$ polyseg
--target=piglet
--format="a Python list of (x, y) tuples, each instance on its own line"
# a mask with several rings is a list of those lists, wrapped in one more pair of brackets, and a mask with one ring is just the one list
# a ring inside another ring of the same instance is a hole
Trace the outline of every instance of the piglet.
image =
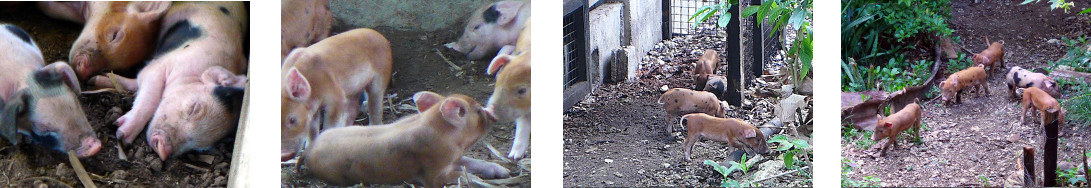
[(696, 66), (694, 70), (694, 78), (696, 90), (705, 90), (706, 83), (709, 79), (709, 77), (715, 75), (715, 71), (719, 64), (718, 56), (717, 52), (711, 49), (707, 49), (702, 57), (696, 62)]
[[(721, 103), (713, 93), (702, 91), (697, 91), (681, 88), (675, 88), (667, 91), (659, 98), (658, 103), (661, 104), (668, 114), (668, 120), (674, 117), (680, 116), (684, 114), (697, 113), (703, 113), (717, 117), (724, 118), (726, 112), (721, 104)], [(669, 136), (673, 131), (672, 123), (668, 124), (666, 134)]]
[(329, 129), (321, 133), (305, 151), (300, 162), (310, 169), (316, 177), (334, 185), (373, 184), (389, 184), (420, 180), (425, 187), (441, 187), (452, 182), (460, 175), (459, 163), (467, 162), (462, 157), (466, 150), (485, 134), (491, 124), (495, 123), (495, 118), (474, 99), (463, 95), (453, 95), (446, 97), (430, 92), (420, 92), (413, 96), (419, 109), (425, 109), (418, 114), (405, 117), (389, 125), (373, 126), (352, 126)]
[[(975, 65), (984, 65), (986, 71), (990, 73), (996, 70), (996, 66), (1004, 67), (1004, 52), (1003, 48), (1005, 42), (1002, 40), (997, 42), (992, 42), (987, 49), (983, 50), (981, 53), (975, 54), (972, 59)], [(989, 43), (987, 37), (985, 42)]]
[(352, 30), (333, 36), (307, 47), (294, 50), (288, 55), (282, 68), (282, 119), (282, 160), (292, 159), (305, 140), (313, 138), (322, 130), (350, 125), (356, 116), (358, 109), (368, 113), (371, 126), (382, 124), (382, 100), (390, 79), (392, 64), (392, 58), (389, 41), (376, 31), (367, 28)]
[(964, 89), (968, 87), (978, 88), (979, 92), (982, 88), (987, 96), (989, 92), (986, 79), (987, 79), (987, 75), (983, 65), (977, 65), (952, 74), (946, 80), (941, 82), (940, 86), (941, 90), (941, 98), (944, 103), (949, 103), (951, 98), (955, 98), (954, 103), (961, 103), (961, 94)]
[(705, 84), (703, 90), (713, 93), (719, 100), (723, 100), (729, 90), (727, 88), (727, 81), (726, 77), (718, 75), (709, 75)]
[(1060, 95), (1058, 86), (1055, 80), (1045, 74), (1032, 72), (1015, 65), (1014, 67), (1010, 68), (1007, 74), (1007, 78), (1006, 82), (1009, 89), (1009, 93), (1013, 97), (1018, 97), (1015, 90), (1019, 88), (1024, 88), (1035, 87), (1044, 91), (1054, 98), (1061, 97)]
[[(155, 56), (135, 79), (121, 78), (117, 81), (127, 88), (136, 90), (136, 97), (132, 108), (114, 123), (119, 126), (117, 136), (124, 144), (131, 144), (147, 124), (146, 141), (162, 160), (190, 151), (210, 148), (214, 143), (235, 130), (247, 79), (244, 73), (248, 64), (242, 46), (247, 14), (241, 2), (185, 2), (174, 5), (163, 19), (161, 41), (156, 49)], [(90, 80), (101, 87), (108, 87), (111, 83), (106, 76), (95, 76)]]
[(501, 54), (495, 57), (488, 68), (487, 74), (497, 74), (497, 81), (492, 95), (489, 99), (487, 110), (496, 115), (499, 123), (516, 122), (516, 129), (512, 147), (508, 157), (514, 159), (522, 158), (529, 146), (530, 141), (531, 119), (531, 45), (530, 24), (528, 19), (527, 27), (523, 30), (516, 48), (511, 55)]
[(699, 139), (704, 138), (715, 141), (728, 143), (733, 147), (744, 150), (748, 153), (764, 154), (768, 153), (768, 148), (765, 136), (761, 131), (743, 120), (735, 118), (725, 118), (715, 117), (702, 113), (683, 114), (678, 124), (687, 128), (687, 137), (685, 140), (685, 153), (687, 160), (691, 160), (690, 154), (693, 147)]
[(152, 55), (161, 27), (161, 20), (171, 5), (171, 2), (154, 1), (150, 2), (93, 2), (42, 2), (38, 5), (49, 17), (80, 23), (85, 25), (69, 53), (69, 61), (74, 68), (80, 80), (86, 80), (95, 74), (106, 71), (117, 71), (122, 72), (137, 71), (132, 69), (140, 66)]
[(880, 156), (885, 154), (890, 145), (898, 148), (897, 135), (913, 127), (914, 131), (914, 137), (919, 138), (920, 125), (922, 112), (921, 107), (915, 102), (907, 105), (897, 112), (887, 117), (884, 117), (880, 114), (877, 115), (878, 119), (877, 126), (875, 127), (875, 131), (871, 138), (875, 141), (879, 141), (885, 138), (889, 139), (887, 143), (881, 148)]
[(328, 0), (281, 0), (281, 44), (281, 56), (282, 62), (290, 51), (295, 48), (306, 47), (318, 42), (328, 37), (332, 27), (333, 17), (327, 5)]
[(503, 48), (514, 48), (518, 40), (520, 33), (527, 24), (523, 24), (531, 17), (531, 3), (522, 1), (499, 1), (478, 9), (471, 16), (467, 23), (462, 35), (456, 42), (446, 44), (445, 46), (461, 53), (467, 54), (467, 58), (471, 60), (475, 60), (483, 58), (489, 55), (495, 54)]
[(14, 25), (0, 24), (0, 62), (0, 66), (5, 70), (0, 76), (0, 136), (15, 146), (21, 142), (17, 134), (25, 135), (34, 144), (62, 152), (74, 151), (79, 158), (89, 157), (96, 154), (101, 148), (101, 144), (80, 105), (77, 95), (81, 90), (73, 69), (65, 63), (59, 62), (44, 66), (44, 59), (38, 46), (25, 31)]
[(1064, 116), (1066, 112), (1057, 100), (1044, 91), (1036, 87), (1030, 87), (1028, 88), (1021, 88), (1015, 91), (1022, 94), (1022, 110), (1020, 114), (1020, 123), (1025, 122), (1025, 116), (1028, 111), (1032, 113), (1036, 110), (1041, 119), (1041, 124), (1040, 128), (1044, 128), (1046, 124), (1053, 121), (1053, 117), (1047, 114), (1056, 114), (1056, 120), (1060, 122), (1059, 124), (1063, 125), (1065, 121)]

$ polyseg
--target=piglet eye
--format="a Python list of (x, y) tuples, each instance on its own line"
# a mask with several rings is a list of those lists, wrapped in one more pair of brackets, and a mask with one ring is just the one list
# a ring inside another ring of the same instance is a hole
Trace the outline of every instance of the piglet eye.
[(293, 117), (290, 117), (289, 120), (289, 125), (293, 125), (297, 124), (297, 118)]
[(114, 32), (109, 36), (111, 36), (110, 39), (111, 42), (117, 42), (119, 40), (120, 36), (120, 30)]
[(480, 24), (476, 25), (475, 24), (474, 30), (478, 30), (481, 26)]
[(527, 89), (525, 88), (521, 88), (518, 90), (518, 94), (522, 95), (526, 93), (527, 91)]

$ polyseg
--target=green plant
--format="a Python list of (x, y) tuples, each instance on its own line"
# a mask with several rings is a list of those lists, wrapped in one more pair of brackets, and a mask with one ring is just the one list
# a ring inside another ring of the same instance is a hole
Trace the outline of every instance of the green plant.
[(878, 66), (863, 68), (842, 62), (842, 66), (845, 73), (842, 74), (842, 91), (856, 92), (873, 89), (879, 89), (890, 92), (898, 91), (906, 87), (919, 85), (925, 81), (931, 74), (931, 68), (934, 62), (926, 60), (920, 60), (914, 63), (909, 62), (900, 57), (894, 59), (890, 59), (885, 66)]
[(1091, 50), (1082, 48), (1087, 42), (1087, 38), (1084, 36), (1074, 39), (1070, 39), (1063, 36), (1061, 38), (1069, 48), (1064, 57), (1058, 60), (1049, 63), (1054, 66), (1049, 67), (1050, 72), (1062, 65), (1072, 67), (1075, 71), (1084, 72), (1091, 72)]
[[(1051, 10), (1054, 10), (1058, 8), (1062, 8), (1067, 13), (1074, 4), (1073, 2), (1067, 2), (1064, 0), (1050, 0), (1048, 1), (1052, 4), (1050, 6)], [(1036, 3), (1042, 1), (1040, 0), (1027, 0), (1023, 2), (1019, 5), (1025, 5), (1031, 3)], [(1091, 8), (1088, 8), (1076, 14), (1084, 14), (1091, 13)]]
[(1091, 123), (1091, 84), (1086, 80), (1059, 79), (1057, 84), (1063, 88), (1068, 87), (1073, 89), (1074, 96), (1067, 99), (1063, 99), (1060, 101), (1067, 113), (1065, 117), (1067, 121), (1075, 123), (1077, 125), (1081, 125), (1085, 126)]
[(1057, 181), (1057, 185), (1072, 186), (1077, 186), (1081, 183), (1087, 184), (1087, 178), (1079, 175), (1082, 174), (1075, 168), (1071, 168), (1067, 169), (1057, 169), (1057, 173), (1058, 177)]
[(980, 183), (981, 182), (984, 187), (990, 187), (989, 180), (989, 178), (987, 176), (983, 175), (978, 175), (978, 179)]
[[(720, 27), (727, 27), (731, 19), (732, 14), (728, 10), (734, 5), (738, 4), (738, 0), (727, 0), (729, 1), (724, 1), (717, 4), (709, 5), (704, 6), (699, 8), (697, 12), (692, 15), (687, 21), (693, 22), (696, 18), (698, 23), (704, 22), (716, 14), (720, 14), (717, 24)], [(699, 24), (694, 24), (695, 29)]]
[[(813, 57), (813, 42), (811, 21), (813, 13), (811, 9), (812, 7), (812, 0), (801, 0), (797, 1), (779, 0), (764, 0), (760, 6), (750, 6), (741, 11), (741, 17), (746, 17), (755, 16), (769, 21), (772, 25), (772, 31), (770, 36), (780, 32), (782, 28), (789, 26), (796, 31), (796, 38), (790, 44), (781, 38), (782, 42), (788, 49), (789, 69), (795, 85), (800, 85), (805, 78), (810, 74)], [(757, 26), (761, 26), (763, 22), (759, 21)]]
[(784, 135), (777, 135), (772, 138), (767, 142), (772, 143), (778, 143), (779, 145), (777, 151), (786, 151), (782, 155), (786, 167), (792, 169), (797, 168), (795, 161), (797, 161), (797, 155), (809, 155), (810, 144), (806, 140), (800, 139), (790, 140)]
[(903, 51), (916, 48), (905, 39), (917, 38), (923, 34), (931, 35), (933, 33), (943, 36), (948, 36), (953, 30), (948, 27), (946, 21), (950, 16), (950, 0), (923, 1), (911, 0), (842, 0), (841, 20), (842, 60), (851, 58), (865, 65), (873, 65), (900, 55)]
[(852, 161), (846, 158), (842, 158), (841, 183), (841, 187), (875, 187), (880, 185), (881, 179), (873, 176), (865, 176), (860, 180), (855, 180), (847, 176), (852, 172), (853, 168), (850, 164)]
[(722, 165), (711, 160), (705, 160), (703, 164), (713, 167), (713, 169), (722, 175), (722, 179), (721, 184), (722, 187), (741, 187), (740, 183), (730, 178), (730, 174), (737, 170), (741, 170), (745, 175), (751, 167), (747, 165), (748, 160), (746, 154), (743, 155), (740, 161), (744, 161), (741, 163), (734, 161), (730, 161), (731, 167), (729, 168)]

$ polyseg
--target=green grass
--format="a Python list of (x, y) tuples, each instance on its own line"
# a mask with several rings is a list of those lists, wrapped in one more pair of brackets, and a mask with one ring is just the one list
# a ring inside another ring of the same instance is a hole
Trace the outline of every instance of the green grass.
[(842, 158), (841, 183), (841, 187), (875, 187), (880, 186), (881, 179), (873, 175), (869, 176), (864, 176), (862, 179), (858, 180), (848, 177), (848, 175), (854, 168), (848, 163), (851, 163), (851, 160), (846, 158)]

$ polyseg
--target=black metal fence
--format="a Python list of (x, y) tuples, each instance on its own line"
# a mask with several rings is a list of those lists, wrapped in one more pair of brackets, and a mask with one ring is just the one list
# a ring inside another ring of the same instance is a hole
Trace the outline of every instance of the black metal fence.
[(586, 97), (590, 92), (592, 85), (590, 81), (589, 56), (589, 48), (588, 39), (589, 33), (588, 8), (586, 0), (566, 0), (564, 4), (563, 30), (564, 60), (564, 104), (563, 108), (566, 109)]
[(679, 35), (687, 35), (692, 33), (694, 25), (697, 24), (708, 26), (714, 25), (719, 18), (718, 14), (711, 17), (704, 22), (697, 23), (698, 18), (691, 21), (688, 19), (697, 12), (701, 7), (718, 4), (721, 1), (713, 0), (663, 0), (663, 6), (664, 10), (663, 15), (664, 26), (664, 39)]

